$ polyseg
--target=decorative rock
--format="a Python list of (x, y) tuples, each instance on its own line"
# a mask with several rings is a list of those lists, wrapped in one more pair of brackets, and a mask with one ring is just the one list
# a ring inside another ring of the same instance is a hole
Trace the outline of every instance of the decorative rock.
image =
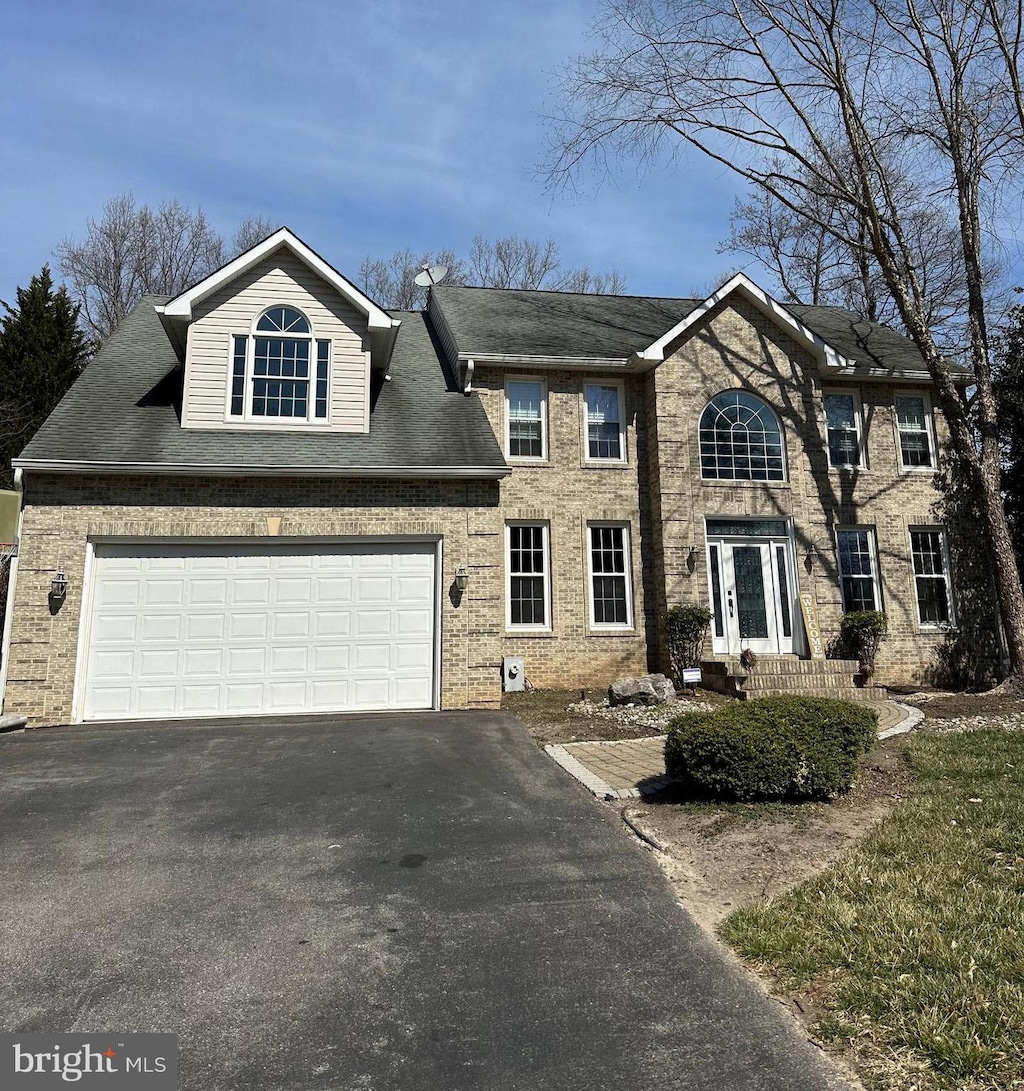
[(608, 696), (610, 706), (629, 705), (648, 706), (662, 704), (675, 698), (674, 686), (668, 678), (660, 673), (636, 677), (629, 677), (618, 679), (609, 687)]

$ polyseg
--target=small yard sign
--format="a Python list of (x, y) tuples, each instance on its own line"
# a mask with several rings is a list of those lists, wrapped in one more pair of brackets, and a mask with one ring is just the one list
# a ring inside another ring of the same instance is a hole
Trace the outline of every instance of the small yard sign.
[(702, 680), (702, 672), (700, 668), (685, 668), (682, 672), (682, 683), (685, 685), (694, 686), (699, 684)]

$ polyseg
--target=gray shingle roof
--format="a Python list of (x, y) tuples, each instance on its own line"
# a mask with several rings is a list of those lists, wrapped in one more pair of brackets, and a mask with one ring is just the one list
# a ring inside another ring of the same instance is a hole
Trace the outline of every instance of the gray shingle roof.
[(376, 384), (369, 434), (182, 429), (179, 419), (183, 370), (153, 307), (165, 299), (151, 296), (143, 299), (126, 317), (22, 453), (23, 460), (179, 465), (264, 467), (279, 470), (285, 467), (336, 474), (347, 469), (442, 468), (452, 473), (476, 468), (495, 473), (507, 467), (478, 397), (462, 395), (442, 358), (421, 312), (395, 313), (402, 321), (390, 366), (391, 382)]
[[(431, 289), (447, 320), (460, 353), (622, 359), (651, 345), (703, 302), (696, 299), (605, 295), (445, 286)], [(843, 308), (788, 304), (787, 309), (840, 354), (866, 368), (880, 368), (893, 374), (924, 369), (923, 359), (912, 341), (889, 328), (863, 320)]]

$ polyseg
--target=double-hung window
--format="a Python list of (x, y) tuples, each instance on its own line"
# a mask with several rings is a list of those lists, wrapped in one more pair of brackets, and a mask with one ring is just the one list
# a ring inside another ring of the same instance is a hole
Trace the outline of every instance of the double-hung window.
[(937, 528), (911, 528), (910, 533), (911, 549), (919, 623), (923, 627), (945, 627), (953, 624), (952, 599), (950, 581), (950, 569), (945, 532)]
[(900, 447), (901, 466), (905, 469), (931, 469), (934, 465), (934, 438), (930, 402), (925, 394), (896, 395), (894, 401)]
[(880, 600), (878, 581), (877, 555), (874, 532), (871, 528), (857, 527), (836, 530), (840, 580), (844, 611), (848, 612), (880, 609)]
[(855, 392), (825, 392), (823, 398), (826, 422), (829, 465), (834, 468), (860, 468), (863, 464), (863, 445), (860, 407)]
[(543, 461), (547, 458), (547, 443), (546, 428), (547, 402), (545, 384), (542, 379), (524, 379), (516, 378), (507, 380), (505, 390), (506, 412), (506, 453), (509, 458)]
[(296, 309), (286, 306), (272, 306), (259, 315), (249, 335), (233, 335), (229, 417), (257, 421), (283, 418), (293, 421), (326, 422), (329, 415), (329, 394), (330, 341), (315, 339), (308, 318)]
[(516, 523), (506, 524), (506, 620), (508, 629), (545, 631), (551, 628), (550, 558), (548, 524), (544, 523)]
[(623, 401), (623, 388), (621, 384), (598, 384), (586, 383), (584, 389), (586, 434), (586, 460), (593, 462), (625, 462), (625, 439)]
[(632, 598), (629, 529), (623, 525), (598, 524), (589, 526), (589, 551), (591, 628), (596, 629), (628, 629), (632, 627)]

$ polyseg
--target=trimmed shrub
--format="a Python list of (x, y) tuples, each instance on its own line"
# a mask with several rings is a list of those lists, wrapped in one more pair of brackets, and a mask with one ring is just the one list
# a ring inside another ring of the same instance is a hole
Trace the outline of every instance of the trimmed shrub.
[(844, 647), (858, 660), (863, 676), (869, 679), (874, 673), (875, 659), (880, 645), (887, 632), (887, 618), (883, 612), (871, 610), (847, 612), (841, 620), (840, 631), (840, 638)]
[(669, 723), (665, 745), (666, 770), (688, 791), (701, 796), (738, 801), (830, 799), (847, 790), (854, 781), (861, 757), (877, 738), (877, 713), (862, 705), (819, 697), (775, 696), (727, 705), (711, 713), (688, 713)]
[(682, 686), (682, 671), (686, 668), (699, 666), (704, 644), (713, 614), (706, 606), (687, 604), (671, 607), (665, 618), (665, 629), (672, 670), (677, 686)]

